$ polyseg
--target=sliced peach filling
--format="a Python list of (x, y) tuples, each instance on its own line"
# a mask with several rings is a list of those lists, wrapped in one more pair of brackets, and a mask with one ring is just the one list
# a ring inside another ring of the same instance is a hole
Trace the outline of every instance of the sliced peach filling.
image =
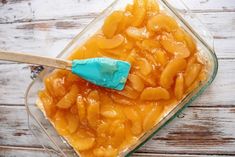
[(85, 81), (68, 71), (60, 70), (56, 70), (47, 76), (44, 80), (45, 88), (38, 94), (42, 104), (45, 113), (60, 135), (66, 138), (73, 148), (83, 156), (87, 157), (91, 156), (102, 157), (116, 157), (119, 153), (137, 142), (145, 132), (153, 128), (161, 119), (166, 114), (190, 92), (196, 88), (199, 84), (207, 78), (206, 64), (199, 58), (199, 54), (193, 37), (177, 24), (175, 20), (160, 9), (155, 0), (134, 0), (134, 3), (127, 5), (126, 9), (112, 12), (106, 19), (103, 26), (99, 32), (92, 37), (80, 47), (76, 48), (68, 59), (83, 59), (97, 57), (109, 57), (124, 60), (130, 62), (132, 66), (124, 91), (118, 91), (102, 88)]

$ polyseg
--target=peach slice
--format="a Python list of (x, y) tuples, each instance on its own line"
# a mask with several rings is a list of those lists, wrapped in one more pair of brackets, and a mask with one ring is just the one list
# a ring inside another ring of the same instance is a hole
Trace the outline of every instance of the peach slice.
[(144, 89), (145, 85), (144, 87), (144, 83), (141, 78), (137, 75), (133, 74), (129, 74), (128, 80), (129, 80), (132, 87), (134, 89), (140, 92)]
[(126, 85), (123, 91), (119, 91), (117, 92), (118, 94), (130, 99), (136, 99), (139, 95), (140, 94), (131, 87)]
[(98, 157), (104, 157), (105, 155), (105, 153), (106, 149), (102, 146), (98, 147), (100, 148), (96, 148), (93, 150), (93, 154)]
[(127, 61), (133, 65), (135, 62), (137, 56), (138, 58), (138, 56), (135, 49), (133, 49), (127, 57), (126, 60)]
[(41, 101), (43, 105), (43, 107), (47, 117), (52, 118), (56, 112), (56, 107), (53, 103), (53, 99), (49, 94), (47, 91), (39, 91), (39, 93), (38, 94)]
[(125, 38), (121, 35), (119, 35), (121, 34), (117, 35), (110, 39), (107, 39), (103, 37), (97, 37), (97, 43), (100, 49), (113, 49), (118, 47), (119, 46), (124, 42)]
[(55, 123), (55, 127), (59, 134), (65, 136), (63, 135), (68, 135), (69, 133), (69, 131), (67, 129), (68, 124), (66, 118), (65, 119), (66, 114), (67, 113), (62, 110), (57, 110), (57, 111), (54, 118), (55, 120), (54, 125)]
[(97, 128), (98, 137), (99, 136), (101, 136), (103, 134), (107, 134), (110, 126), (110, 123), (102, 121), (101, 123)]
[(146, 11), (145, 3), (144, 0), (134, 0), (134, 2), (133, 15), (134, 19), (132, 23), (132, 26), (138, 27), (139, 26), (143, 23), (145, 17)]
[(121, 144), (122, 144), (123, 141), (125, 136), (125, 126), (124, 124), (120, 122), (121, 123), (119, 123), (115, 126), (115, 130), (113, 132), (113, 136), (111, 135), (112, 137), (110, 143), (111, 141), (112, 146), (117, 147)]
[(66, 119), (68, 123), (67, 128), (67, 129), (71, 134), (75, 132), (76, 132), (77, 129), (79, 124), (79, 120), (77, 116), (73, 114), (72, 115), (69, 111), (66, 116)]
[(178, 25), (176, 21), (171, 17), (165, 14), (159, 14), (155, 16), (154, 16), (148, 20), (147, 25), (148, 30), (152, 32), (156, 32), (165, 31), (170, 32), (178, 28)]
[(153, 50), (161, 47), (160, 42), (156, 40), (151, 39), (147, 39), (143, 41), (141, 45), (142, 47), (142, 49), (147, 50), (150, 52), (154, 51)]
[(116, 157), (118, 153), (117, 151), (118, 150), (109, 145), (107, 148), (105, 148), (102, 146), (93, 150), (93, 154), (98, 157)]
[(178, 100), (182, 99), (184, 92), (184, 78), (182, 73), (181, 73), (177, 76), (175, 84), (174, 93), (177, 99)]
[(160, 50), (157, 50), (154, 55), (154, 57), (157, 63), (161, 65), (161, 66), (165, 66), (169, 61), (169, 59), (164, 51)]
[(186, 68), (186, 64), (187, 64), (185, 59), (180, 58), (176, 58), (176, 59), (171, 60), (167, 65), (165, 69), (163, 71), (160, 78), (160, 85), (165, 88), (167, 89), (171, 87), (171, 86), (174, 82), (174, 78), (176, 75), (178, 73)]
[(128, 119), (131, 121), (131, 132), (135, 135), (139, 135), (142, 131), (141, 116), (140, 118), (139, 113), (135, 108), (131, 107), (125, 107), (124, 110), (125, 115), (127, 118)]
[(180, 28), (178, 29), (174, 32), (173, 33), (174, 39), (179, 42), (184, 42), (185, 38), (184, 40), (185, 36), (185, 34), (183, 30)]
[(106, 118), (116, 118), (118, 114), (118, 113), (112, 105), (102, 105), (101, 108), (101, 115)]
[(154, 13), (158, 13), (160, 10), (159, 6), (156, 2), (156, 0), (145, 0), (146, 5), (146, 9), (148, 13), (148, 15), (150, 15)]
[(120, 23), (119, 24), (117, 31), (117, 33), (121, 33), (126, 30), (130, 25), (131, 27), (132, 19), (133, 21), (133, 16), (131, 12), (132, 11), (126, 11), (125, 13), (124, 11), (123, 17)]
[(55, 92), (54, 93), (55, 96), (60, 98), (64, 96), (66, 93), (67, 92), (65, 86), (65, 78), (64, 77), (62, 78), (55, 78), (52, 82), (53, 91), (57, 91)]
[(184, 43), (180, 42), (176, 42), (173, 38), (173, 37), (169, 35), (165, 35), (161, 38), (160, 42), (164, 49), (168, 52), (176, 56), (177, 57), (181, 58), (185, 58), (189, 57), (191, 53), (190, 52), (190, 51)]
[(112, 99), (116, 104), (129, 105), (135, 105), (136, 104), (135, 101), (132, 100), (122, 95), (116, 94), (111, 94), (110, 96)]
[(164, 108), (163, 105), (156, 105), (158, 104), (154, 105), (154, 106), (146, 116), (144, 119), (143, 124), (143, 128), (146, 132), (147, 131), (153, 127), (160, 119), (161, 114)]
[(84, 138), (78, 137), (74, 139), (71, 143), (77, 150), (82, 151), (88, 150), (92, 148), (95, 144), (95, 138), (93, 137), (86, 137)]
[(104, 35), (108, 38), (112, 38), (115, 34), (118, 28), (119, 24), (121, 21), (123, 17), (123, 12), (121, 11), (114, 11), (111, 15), (107, 17), (102, 28), (103, 32)]
[(132, 38), (137, 40), (141, 40), (149, 38), (150, 34), (149, 33), (145, 27), (141, 28), (134, 27), (130, 26), (132, 27), (128, 27), (126, 31), (127, 35)]
[(171, 97), (170, 96), (169, 92), (165, 89), (161, 87), (153, 88), (155, 87), (148, 87), (146, 88), (145, 88), (141, 94), (140, 99), (143, 100), (153, 101), (160, 100), (167, 100)]
[(118, 153), (117, 149), (116, 149), (109, 145), (106, 150), (105, 156), (108, 157), (115, 157), (119, 154)]
[(87, 119), (90, 126), (94, 129), (96, 128), (99, 122), (100, 116), (100, 104), (98, 91), (94, 90), (95, 91), (91, 91), (87, 97), (88, 104), (87, 113)]
[(87, 105), (84, 100), (82, 96), (80, 95), (78, 95), (76, 103), (78, 112), (79, 119), (82, 124), (86, 124), (86, 120), (87, 122), (86, 117), (86, 105)]
[(176, 30), (173, 34), (174, 37), (176, 41), (183, 42), (185, 42), (187, 46), (191, 53), (195, 53), (197, 48), (196, 47), (195, 41), (191, 35), (182, 29), (180, 28)]
[(187, 69), (185, 73), (185, 83), (186, 87), (188, 87), (195, 81), (199, 74), (201, 70), (202, 66), (200, 64), (196, 63), (194, 64), (193, 64), (188, 68)]
[(52, 74), (45, 78), (44, 81), (45, 87), (48, 93), (49, 94), (53, 97), (56, 97), (55, 94), (53, 86), (53, 80), (56, 78), (55, 73), (52, 73)]
[(143, 80), (145, 85), (148, 86), (156, 86), (157, 84), (156, 79), (158, 78), (154, 77), (151, 77), (151, 74), (147, 77), (140, 72), (138, 71), (137, 70), (136, 75), (137, 75)]
[(152, 66), (147, 59), (143, 58), (142, 58), (137, 62), (139, 62), (139, 66), (141, 74), (143, 74), (145, 76), (149, 75), (152, 71), (153, 67), (152, 69)]
[(185, 36), (184, 38), (191, 53), (195, 53), (197, 49), (196, 47), (196, 43), (192, 36), (188, 33), (186, 32), (184, 32)]
[(73, 85), (68, 93), (55, 105), (58, 107), (64, 109), (70, 108), (72, 105), (76, 103), (77, 96), (78, 92), (79, 91), (77, 86), (75, 85)]

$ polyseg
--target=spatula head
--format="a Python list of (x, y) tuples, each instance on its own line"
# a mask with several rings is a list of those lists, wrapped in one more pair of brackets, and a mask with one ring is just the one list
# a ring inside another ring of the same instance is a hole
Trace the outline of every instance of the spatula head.
[(93, 59), (77, 60), (73, 60), (72, 63), (72, 72), (77, 75), (90, 82), (94, 84), (108, 88), (119, 90), (120, 90), (124, 89), (130, 69), (131, 65), (127, 62), (124, 61), (107, 58), (91, 58)]

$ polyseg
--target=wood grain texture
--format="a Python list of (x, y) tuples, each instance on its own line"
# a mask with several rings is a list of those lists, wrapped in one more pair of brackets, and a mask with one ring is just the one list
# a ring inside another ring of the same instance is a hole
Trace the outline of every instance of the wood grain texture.
[[(235, 134), (234, 130), (235, 126), (235, 118), (231, 118), (235, 116), (235, 107), (221, 108), (211, 108), (191, 107), (187, 109), (172, 122), (163, 129), (146, 144), (136, 152), (154, 153), (161, 154), (167, 153), (174, 154), (183, 154), (183, 153), (195, 155), (199, 154), (220, 154), (235, 155)], [(12, 107), (10, 106), (6, 107), (0, 106), (0, 121), (1, 125), (0, 130), (0, 137), (1, 145), (4, 146), (25, 147), (28, 148), (41, 148), (41, 146), (37, 140), (32, 135), (27, 126), (27, 118), (25, 114), (25, 108), (20, 106), (16, 107), (17, 106)], [(46, 124), (43, 125), (47, 128)], [(18, 118), (16, 120), (16, 114)]]
[(78, 34), (92, 19), (81, 19), (76, 21), (72, 20), (53, 21), (35, 22), (26, 23), (6, 24), (0, 24), (0, 48), (2, 49), (16, 51), (27, 52), (31, 52), (40, 55), (47, 55), (52, 57), (57, 55), (71, 40), (74, 36)]
[[(56, 157), (58, 156), (54, 153), (51, 153), (49, 156), (46, 152), (45, 153), (43, 149), (39, 148), (35, 148), (31, 149), (15, 147), (7, 148), (2, 147), (4, 148), (0, 148), (0, 157), (35, 157)], [(131, 156), (134, 157), (206, 157), (209, 155), (199, 155), (181, 154), (165, 154), (147, 153), (135, 153)], [(226, 157), (226, 155), (213, 155), (213, 157)], [(14, 152), (11, 150), (14, 149)]]
[[(46, 153), (43, 149), (32, 150), (28, 149), (18, 149), (17, 147), (13, 147), (10, 149), (0, 148), (0, 157), (57, 157), (56, 154), (51, 154), (51, 156)], [(14, 149), (14, 151), (11, 150)]]
[(37, 55), (31, 53), (17, 52), (8, 51), (0, 50), (0, 60), (15, 62), (20, 63), (29, 64), (33, 64), (41, 66), (51, 67), (59, 69), (67, 70), (71, 70), (72, 64), (72, 62), (68, 60), (59, 58), (49, 57), (45, 56)]
[[(208, 28), (215, 38), (215, 49), (219, 59), (219, 71), (216, 79), (203, 95), (199, 98), (187, 109), (142, 147), (132, 156), (141, 157), (180, 157), (235, 156), (235, 99), (234, 95), (235, 91), (235, 25), (235, 0), (185, 0), (189, 7)], [(93, 19), (106, 7), (114, 0), (72, 0), (53, 0), (0, 0), (0, 49), (30, 52), (40, 55), (56, 56), (72, 38), (76, 35)], [(40, 157), (49, 156), (43, 150), (40, 144), (27, 127), (27, 116), (23, 105), (24, 101), (24, 92), (31, 80), (30, 79), (29, 65), (0, 61), (0, 157), (32, 157), (30, 156)], [(57, 156), (55, 153), (50, 156)]]
[[(9, 149), (1, 149), (0, 147), (0, 157), (34, 157), (57, 157), (56, 154), (51, 153), (50, 155), (49, 155), (42, 150), (43, 149), (25, 150), (23, 148), (23, 150), (16, 147), (12, 147), (14, 148), (14, 152)], [(178, 154), (165, 154), (147, 153), (135, 153), (131, 156), (134, 157), (208, 157), (208, 155), (202, 155)], [(226, 155), (213, 155), (213, 157), (226, 157)]]
[(24, 102), (24, 93), (27, 87), (31, 80), (30, 79), (30, 70), (28, 65), (22, 64), (0, 64), (0, 88), (0, 104), (23, 104)]
[[(64, 3), (64, 0), (32, 0), (34, 1), (26, 0), (5, 0), (5, 3), (0, 4), (0, 23), (24, 22), (29, 21), (27, 22), (33, 21), (59, 19), (70, 18), (93, 17), (97, 16), (101, 11), (111, 4), (114, 0), (99, 0), (98, 4), (96, 0), (66, 0), (66, 3)], [(231, 12), (235, 10), (235, 3), (230, 2), (234, 0), (191, 0), (189, 1), (185, 0), (185, 2), (192, 11), (197, 12)]]
[[(44, 21), (31, 22), (8, 24), (0, 24), (0, 48), (2, 49), (16, 51), (30, 52), (38, 54), (51, 56), (55, 56), (70, 42), (72, 38), (80, 32), (93, 18), (83, 18), (81, 19), (76, 19)], [(219, 58), (235, 58), (235, 53), (233, 53), (235, 48), (234, 41), (235, 43), (235, 30), (233, 26), (235, 19), (235, 14), (230, 12), (226, 13), (208, 13), (198, 14), (198, 16), (205, 24), (210, 32), (211, 32), (215, 39), (215, 50)], [(225, 28), (222, 32), (221, 28)]]
[[(198, 155), (184, 154), (165, 154), (167, 153), (162, 154), (158, 153), (159, 154), (155, 153), (135, 153), (131, 156), (134, 157), (208, 157), (208, 155), (204, 155), (196, 154)], [(209, 156), (218, 157), (225, 157), (228, 155), (211, 155)]]

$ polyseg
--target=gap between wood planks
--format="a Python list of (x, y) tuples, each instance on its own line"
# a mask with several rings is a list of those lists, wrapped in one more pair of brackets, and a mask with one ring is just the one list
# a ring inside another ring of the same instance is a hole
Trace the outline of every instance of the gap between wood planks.
[[(65, 4), (63, 0), (57, 0), (57, 5), (55, 5), (54, 1), (38, 0), (32, 1), (22, 0), (18, 1), (12, 0), (5, 0), (5, 2), (0, 5), (1, 10), (0, 11), (1, 16), (0, 17), (0, 22), (12, 22), (29, 21), (41, 19), (54, 19), (54, 17), (59, 19), (68, 17), (91, 16), (97, 15), (103, 10), (111, 4), (115, 0), (110, 0), (108, 1), (102, 0), (97, 3), (93, 1), (81, 1), (67, 0)], [(192, 12), (198, 13), (215, 12), (215, 13), (220, 12), (235, 12), (235, 5), (229, 0), (223, 0), (223, 3), (219, 0), (194, 0), (186, 1), (185, 2)], [(177, 4), (173, 4), (177, 7)], [(54, 10), (60, 10), (58, 12)]]
[[(42, 19), (44, 18), (40, 19), (40, 18), (38, 19), (24, 18), (12, 21), (6, 22), (4, 22), (0, 21), (0, 24), (12, 24), (34, 22), (44, 22), (53, 21), (66, 20), (70, 20), (87, 19), (96, 19), (94, 18), (98, 17), (99, 13), (92, 13), (88, 15), (80, 15), (68, 16), (56, 18)], [(231, 9), (231, 10), (229, 9), (225, 11), (221, 10), (211, 10), (213, 9), (206, 11), (197, 10), (193, 10), (191, 13), (195, 14), (199, 14), (216, 13), (231, 13), (235, 12), (235, 9)]]
[(54, 21), (67, 20), (71, 20), (86, 19), (96, 19), (94, 18), (98, 17), (99, 13), (94, 13), (90, 15), (86, 15), (70, 16), (58, 18), (42, 19), (32, 19), (26, 18), (18, 20), (7, 22), (1, 22), (0, 20), (0, 25), (3, 24), (20, 24), (32, 22), (32, 23), (35, 22), (47, 22)]

